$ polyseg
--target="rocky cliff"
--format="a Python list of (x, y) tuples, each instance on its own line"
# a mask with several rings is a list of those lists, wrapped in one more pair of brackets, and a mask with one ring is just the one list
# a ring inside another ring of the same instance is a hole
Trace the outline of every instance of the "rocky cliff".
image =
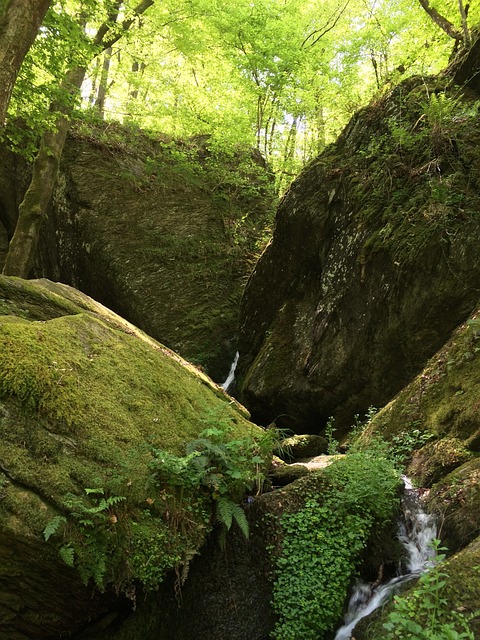
[[(441, 596), (447, 604), (441, 608), (443, 617), (459, 611), (470, 618), (470, 625), (476, 638), (480, 633), (480, 617), (478, 609), (480, 598), (480, 580), (479, 576), (480, 556), (480, 406), (480, 314), (478, 310), (429, 361), (423, 371), (382, 410), (373, 419), (362, 437), (367, 440), (380, 436), (386, 439), (397, 453), (406, 453), (406, 472), (418, 485), (426, 489), (424, 500), (429, 510), (437, 517), (439, 536), (451, 555), (443, 570), (448, 578)], [(386, 636), (383, 627), (388, 610), (378, 620), (355, 631), (355, 638), (380, 639)], [(411, 605), (414, 619), (420, 622), (419, 603), (410, 590)]]
[(370, 405), (382, 406), (420, 370), (424, 364), (474, 308), (480, 294), (480, 175), (478, 97), (469, 87), (459, 87), (449, 74), (436, 78), (409, 78), (355, 115), (336, 143), (311, 163), (293, 183), (278, 208), (273, 239), (259, 261), (248, 284), (241, 306), (239, 358), (240, 395), (257, 422), (266, 424), (274, 420), (299, 432), (320, 432), (331, 415), (342, 433), (352, 424), (354, 414), (365, 412)]
[[(270, 225), (274, 210), (271, 178), (259, 153), (244, 150), (232, 151), (212, 149), (207, 136), (185, 141), (168, 140), (112, 124), (93, 126), (80, 123), (73, 128), (63, 155), (58, 182), (40, 243), (34, 275), (70, 284), (103, 303), (188, 359), (202, 366), (216, 380), (224, 381), (235, 352), (238, 310), (241, 293), (264, 234)], [(4, 155), (0, 191), (0, 261), (7, 234), (12, 236), (17, 212), (28, 177), (28, 167), (22, 167), (18, 158)]]

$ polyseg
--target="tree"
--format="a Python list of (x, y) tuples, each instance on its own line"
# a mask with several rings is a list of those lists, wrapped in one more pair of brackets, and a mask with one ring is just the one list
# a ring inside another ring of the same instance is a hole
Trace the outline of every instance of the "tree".
[[(418, 0), (421, 6), (435, 24), (451, 38), (455, 40), (455, 52), (460, 44), (466, 48), (470, 47), (472, 43), (471, 32), (468, 23), (468, 17), (470, 6), (469, 4), (464, 5), (463, 0), (456, 0), (457, 11), (447, 5), (442, 13), (434, 6), (430, 4), (429, 0)], [(455, 19), (461, 23), (458, 27), (454, 23)]]
[[(39, 151), (34, 161), (32, 179), (19, 209), (17, 224), (10, 243), (3, 271), (4, 275), (11, 275), (27, 278), (31, 270), (38, 242), (40, 229), (55, 185), (59, 164), (70, 123), (70, 115), (74, 105), (80, 96), (80, 91), (86, 72), (86, 65), (79, 65), (69, 69), (61, 88), (64, 99), (62, 103), (52, 103), (51, 110), (57, 115), (54, 129), (46, 133), (42, 138)], [(154, 4), (154, 0), (142, 0), (121, 22), (117, 22), (121, 1), (116, 0), (105, 22), (101, 24), (91, 42), (91, 58), (112, 47), (131, 26), (139, 15), (143, 14), (148, 8)]]
[(21, 65), (37, 34), (39, 28), (51, 3), (51, 0), (3, 0), (0, 10), (0, 127), (3, 127), (13, 88)]

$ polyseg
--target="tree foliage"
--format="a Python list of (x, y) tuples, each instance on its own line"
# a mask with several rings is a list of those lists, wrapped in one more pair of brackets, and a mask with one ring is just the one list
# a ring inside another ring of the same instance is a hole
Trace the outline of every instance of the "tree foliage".
[[(207, 136), (211, 145), (256, 145), (276, 172), (279, 189), (284, 188), (301, 167), (333, 140), (354, 111), (375, 95), (407, 75), (433, 73), (444, 67), (453, 52), (470, 45), (475, 26), (480, 22), (480, 8), (457, 0), (274, 0), (172, 0), (156, 1), (88, 0), (56, 0), (51, 6), (35, 41), (24, 60), (13, 91), (7, 126), (2, 134), (10, 147), (33, 159), (42, 135), (58, 131), (58, 116), (116, 120), (174, 137)], [(82, 88), (75, 91), (65, 79), (71, 76)], [(26, 6), (29, 0), (15, 0)]]

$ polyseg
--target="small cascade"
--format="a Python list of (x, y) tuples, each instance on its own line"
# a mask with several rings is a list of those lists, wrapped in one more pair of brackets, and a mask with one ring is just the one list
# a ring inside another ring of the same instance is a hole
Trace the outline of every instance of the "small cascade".
[(237, 351), (235, 355), (235, 357), (233, 361), (228, 375), (226, 379), (222, 385), (221, 385), (224, 390), (227, 391), (232, 385), (235, 379), (235, 372), (237, 365), (239, 357), (239, 352)]
[(337, 631), (334, 640), (350, 640), (352, 632), (359, 621), (370, 614), (385, 603), (397, 589), (400, 585), (419, 575), (432, 566), (434, 553), (431, 544), (436, 536), (436, 526), (433, 517), (424, 511), (420, 502), (420, 491), (414, 488), (409, 479), (404, 476), (405, 493), (402, 499), (402, 515), (399, 522), (397, 535), (406, 552), (406, 565), (399, 570), (399, 575), (387, 582), (376, 587), (366, 583), (359, 583), (355, 588), (348, 607), (343, 626)]

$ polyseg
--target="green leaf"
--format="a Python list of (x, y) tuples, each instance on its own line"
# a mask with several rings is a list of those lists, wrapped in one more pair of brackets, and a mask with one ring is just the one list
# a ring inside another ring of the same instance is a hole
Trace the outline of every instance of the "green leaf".
[(74, 565), (74, 557), (75, 555), (73, 547), (69, 545), (63, 545), (59, 550), (59, 554), (62, 559), (69, 567), (73, 567)]
[(66, 518), (62, 516), (55, 516), (46, 526), (43, 532), (44, 537), (45, 541), (48, 541), (52, 535), (53, 535), (57, 532), (59, 528), (62, 523), (66, 523)]

